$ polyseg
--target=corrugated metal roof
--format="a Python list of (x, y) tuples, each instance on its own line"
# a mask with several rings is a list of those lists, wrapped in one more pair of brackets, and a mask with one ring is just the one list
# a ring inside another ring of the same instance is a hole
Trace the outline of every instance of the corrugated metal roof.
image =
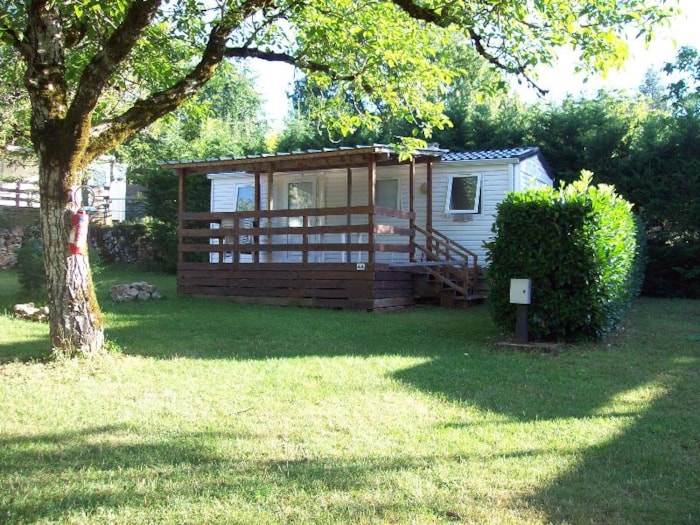
[[(242, 156), (209, 158), (205, 159), (184, 159), (163, 161), (158, 164), (166, 168), (175, 166), (180, 167), (191, 165), (195, 165), (219, 163), (253, 162), (260, 161), (275, 160), (281, 158), (296, 158), (313, 156), (334, 155), (349, 153), (380, 153), (393, 154), (397, 152), (390, 146), (382, 144), (375, 144), (371, 145), (362, 145), (347, 147), (300, 150), (289, 152), (278, 152), (273, 154), (267, 153)], [(436, 148), (417, 149), (412, 152), (416, 155), (437, 157), (447, 151)]]
[(539, 148), (535, 147), (518, 147), (518, 148), (471, 151), (457, 152), (450, 152), (444, 153), (441, 157), (442, 161), (467, 161), (490, 160), (518, 159), (521, 160), (539, 154)]
[[(315, 149), (289, 152), (266, 153), (236, 157), (223, 157), (193, 160), (172, 160), (159, 163), (165, 169), (186, 169), (192, 174), (209, 174), (240, 171), (249, 173), (265, 171), (271, 169), (275, 171), (292, 171), (296, 169), (329, 169), (365, 165), (365, 154), (384, 155), (389, 162), (396, 155), (396, 151), (390, 146), (379, 144), (362, 146)], [(454, 152), (439, 148), (436, 144), (431, 144), (427, 149), (417, 149), (412, 152), (417, 158), (430, 159), (438, 159), (444, 162), (496, 162), (500, 161), (515, 163), (533, 157), (538, 157), (548, 173), (552, 177), (550, 170), (538, 147), (529, 146), (513, 148)]]
[[(273, 154), (265, 153), (261, 154), (233, 157), (224, 157), (190, 160), (171, 160), (160, 162), (164, 166), (221, 162), (234, 161), (244, 161), (267, 160), (282, 157), (322, 154), (329, 154), (343, 152), (379, 151), (393, 153), (393, 149), (389, 146), (382, 144), (375, 144), (370, 146), (360, 145), (362, 146), (315, 149), (311, 149), (302, 151), (280, 152)], [(471, 161), (486, 160), (523, 159), (540, 154), (539, 148), (529, 146), (515, 148), (453, 152), (433, 147), (417, 150), (413, 153), (420, 155), (429, 155), (440, 156), (443, 161)]]

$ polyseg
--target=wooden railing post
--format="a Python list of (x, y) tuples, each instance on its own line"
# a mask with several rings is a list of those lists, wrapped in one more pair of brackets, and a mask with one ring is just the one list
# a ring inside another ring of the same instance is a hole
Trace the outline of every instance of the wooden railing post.
[(415, 262), (415, 195), (415, 190), (414, 186), (415, 182), (415, 158), (412, 155), (409, 168), (409, 212), (411, 213), (411, 217), (409, 220), (409, 229), (413, 232), (414, 236), (409, 237), (409, 246), (410, 244), (409, 259), (410, 262)]
[[(346, 205), (349, 211), (352, 204), (352, 168), (347, 168), (346, 195)], [(346, 262), (351, 262), (352, 255), (352, 250), (347, 250), (345, 254)], [(348, 213), (346, 216), (346, 225), (350, 226), (352, 223), (352, 215)], [(345, 239), (348, 245), (351, 241), (352, 234), (348, 232)]]
[(376, 202), (375, 196), (376, 180), (376, 157), (370, 153), (368, 161), (368, 204), (370, 208), (368, 215), (368, 264), (373, 267), (375, 260), (375, 251), (374, 247), (375, 241), (375, 235), (374, 231), (375, 221), (375, 215), (374, 217)]
[(308, 263), (309, 259), (309, 253), (308, 249), (309, 241), (309, 235), (308, 231), (309, 223), (309, 216), (305, 214), (302, 217), (302, 263)]

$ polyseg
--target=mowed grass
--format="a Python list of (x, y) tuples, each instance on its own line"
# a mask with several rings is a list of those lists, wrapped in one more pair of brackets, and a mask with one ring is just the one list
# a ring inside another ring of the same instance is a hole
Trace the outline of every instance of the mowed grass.
[[(97, 278), (109, 339), (123, 350), (100, 360), (53, 362), (39, 359), (46, 354), (46, 326), (0, 317), (0, 523), (226, 523), (564, 523), (700, 523), (700, 301), (639, 300), (625, 330), (603, 343), (563, 348), (551, 353), (505, 350), (484, 306), (465, 311), (428, 308), (383, 315), (358, 312), (248, 306), (176, 296), (174, 278), (109, 269)], [(159, 302), (118, 304), (108, 299), (108, 285), (142, 279), (156, 283), (167, 298)], [(0, 306), (15, 292), (8, 273), (0, 273)]]

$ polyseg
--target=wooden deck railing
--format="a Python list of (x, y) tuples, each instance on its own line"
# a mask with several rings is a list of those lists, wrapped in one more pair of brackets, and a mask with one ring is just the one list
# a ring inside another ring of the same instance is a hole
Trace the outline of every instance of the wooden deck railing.
[(431, 228), (425, 229), (415, 226), (416, 231), (424, 237), (425, 242), (413, 244), (417, 251), (421, 253), (421, 260), (427, 261), (426, 271), (445, 286), (454, 290), (466, 298), (475, 293), (478, 270), (478, 258), (476, 254), (452, 239), (440, 232)]
[[(330, 252), (341, 262), (350, 262), (354, 253), (357, 260), (373, 264), (377, 252), (404, 253), (407, 261), (415, 231), (408, 226), (416, 214), (388, 208), (367, 206), (350, 207), (324, 208), (289, 210), (273, 210), (226, 212), (189, 212), (182, 214), (179, 232), (179, 260), (184, 263), (189, 253), (217, 254), (209, 257), (209, 261), (221, 264), (242, 262), (245, 256), (248, 262), (324, 262)], [(392, 224), (380, 222), (388, 217)]]

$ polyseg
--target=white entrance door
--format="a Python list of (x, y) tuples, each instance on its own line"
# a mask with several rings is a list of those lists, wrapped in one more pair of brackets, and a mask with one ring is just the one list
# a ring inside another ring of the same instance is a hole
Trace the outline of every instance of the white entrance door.
[[(245, 184), (235, 184), (234, 189), (234, 194), (235, 198), (233, 211), (250, 211), (254, 210), (254, 206), (255, 190), (253, 185)], [(253, 262), (252, 252), (240, 252), (239, 262)], [(242, 235), (239, 238), (239, 244), (252, 244), (254, 236)], [(223, 219), (221, 228), (234, 228), (233, 220), (229, 219)], [(252, 219), (244, 219), (242, 224), (238, 223), (245, 228), (253, 228), (253, 223)], [(232, 252), (226, 252), (224, 255), (224, 262), (232, 262)], [(231, 243), (233, 239), (227, 238), (226, 243)]]
[[(316, 181), (312, 180), (289, 180), (285, 182), (285, 198), (287, 209), (292, 210), (310, 209), (317, 207)], [(287, 256), (287, 262), (302, 262), (303, 258), (302, 252), (298, 251), (288, 251)], [(300, 216), (298, 217), (290, 217), (288, 220), (288, 227), (303, 227), (304, 223), (304, 218)], [(292, 244), (299, 244), (303, 242), (303, 236), (291, 234), (287, 236), (287, 243)], [(315, 224), (315, 218), (310, 218), (308, 225), (311, 226)], [(310, 254), (309, 260), (313, 259), (314, 254)]]

